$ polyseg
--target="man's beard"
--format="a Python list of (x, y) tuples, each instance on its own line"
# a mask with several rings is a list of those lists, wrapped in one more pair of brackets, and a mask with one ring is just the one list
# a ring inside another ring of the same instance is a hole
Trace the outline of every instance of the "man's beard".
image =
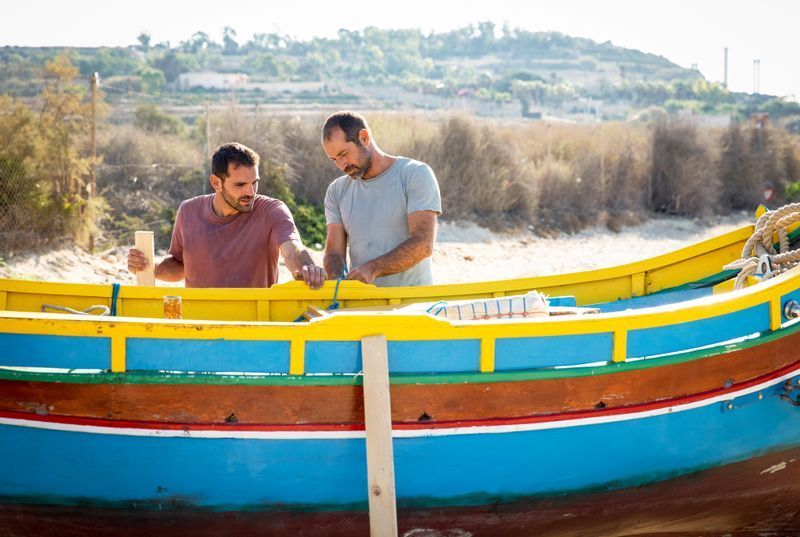
[[(238, 212), (243, 213), (252, 212), (254, 196), (244, 196), (237, 199), (231, 196), (227, 193), (223, 187), (221, 191), (222, 197), (225, 202), (232, 208)], [(242, 204), (242, 202), (250, 199), (250, 203)]]
[(344, 172), (349, 176), (354, 179), (363, 179), (363, 177), (371, 167), (371, 156), (368, 152), (364, 151), (365, 155), (364, 161), (357, 165), (352, 165), (345, 168)]

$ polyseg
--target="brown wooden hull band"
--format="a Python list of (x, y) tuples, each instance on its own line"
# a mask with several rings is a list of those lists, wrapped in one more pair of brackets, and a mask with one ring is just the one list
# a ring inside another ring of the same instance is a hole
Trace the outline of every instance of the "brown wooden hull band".
[[(800, 332), (760, 345), (680, 363), (593, 376), (543, 379), (505, 382), (429, 384), (394, 384), (391, 389), (393, 422), (478, 420), (522, 417), (626, 406), (702, 393), (759, 377), (797, 362), (800, 355), (800, 336)], [(363, 422), (363, 402), (361, 386), (308, 386), (180, 384), (83, 384), (2, 380), (0, 384), (0, 411), (23, 412), (74, 417), (179, 423), (222, 423), (234, 421), (241, 424), (334, 424)]]

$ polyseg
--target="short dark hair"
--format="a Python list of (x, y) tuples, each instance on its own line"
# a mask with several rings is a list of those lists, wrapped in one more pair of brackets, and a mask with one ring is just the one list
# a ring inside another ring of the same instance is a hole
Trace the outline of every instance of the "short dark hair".
[(240, 143), (233, 142), (224, 144), (218, 147), (213, 154), (211, 168), (212, 174), (222, 179), (227, 178), (229, 164), (231, 164), (236, 168), (240, 166), (251, 167), (258, 166), (260, 160), (259, 156), (256, 152)]
[(360, 146), (359, 133), (364, 129), (370, 130), (366, 120), (362, 115), (355, 112), (349, 111), (340, 111), (330, 115), (326, 120), (322, 132), (323, 140), (329, 140), (333, 133), (334, 129), (339, 128), (344, 132), (346, 141), (355, 143)]

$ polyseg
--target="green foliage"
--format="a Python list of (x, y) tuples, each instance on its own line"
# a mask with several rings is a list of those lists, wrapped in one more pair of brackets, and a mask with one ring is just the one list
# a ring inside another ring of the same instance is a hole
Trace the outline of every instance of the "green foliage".
[(166, 77), (162, 71), (148, 66), (144, 66), (137, 73), (141, 80), (142, 91), (146, 93), (156, 95), (160, 94), (166, 83)]
[(785, 194), (787, 201), (792, 202), (796, 202), (800, 201), (800, 181), (794, 182), (789, 184), (786, 189)]
[(199, 63), (197, 57), (190, 55), (180, 53), (173, 50), (169, 50), (164, 54), (153, 61), (153, 66), (161, 71), (164, 75), (167, 82), (172, 82), (176, 80), (181, 73), (190, 72), (199, 68)]
[(144, 104), (137, 107), (134, 114), (134, 125), (139, 128), (152, 133), (171, 135), (184, 135), (187, 130), (185, 124), (179, 119), (165, 113), (156, 106), (151, 104)]
[(320, 248), (316, 245), (324, 245), (327, 231), (326, 220), (323, 207), (305, 203), (294, 202), (290, 204), (287, 203), (294, 218), (295, 223), (301, 235), (302, 240), (305, 245), (309, 247)]
[(13, 248), (21, 245), (31, 247), (65, 235), (81, 238), (92, 225), (95, 206), (87, 204), (88, 193), (86, 186), (91, 160), (81, 155), (80, 144), (89, 130), (89, 108), (84, 98), (85, 88), (74, 85), (78, 71), (66, 55), (62, 55), (46, 62), (41, 74), (45, 81), (44, 89), (39, 97), (39, 109), (35, 112), (19, 102), (5, 96), (0, 96), (0, 137), (4, 140), (0, 152), (0, 233), (11, 236), (0, 241), (4, 248)]

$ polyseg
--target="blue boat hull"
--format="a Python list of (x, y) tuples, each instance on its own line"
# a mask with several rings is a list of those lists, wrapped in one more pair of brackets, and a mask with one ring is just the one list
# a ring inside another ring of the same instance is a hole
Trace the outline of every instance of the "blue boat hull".
[[(553, 496), (636, 487), (800, 446), (800, 409), (781, 399), (787, 380), (781, 379), (750, 393), (727, 399), (625, 414), (589, 421), (568, 421), (510, 425), (484, 425), (472, 428), (399, 431), (394, 443), (397, 496), (401, 507), (492, 504), (524, 498)], [(214, 510), (253, 510), (289, 507), (304, 510), (363, 508), (366, 504), (365, 442), (361, 431), (286, 434), (272, 431), (235, 438), (204, 437), (196, 431), (149, 432), (131, 428), (94, 429), (81, 425), (68, 430), (51, 430), (52, 424), (29, 421), (23, 427), (17, 423), (0, 425), (0, 495), (15, 502), (109, 506), (156, 505), (182, 505)], [(791, 463), (791, 470), (799, 473), (800, 463)]]

